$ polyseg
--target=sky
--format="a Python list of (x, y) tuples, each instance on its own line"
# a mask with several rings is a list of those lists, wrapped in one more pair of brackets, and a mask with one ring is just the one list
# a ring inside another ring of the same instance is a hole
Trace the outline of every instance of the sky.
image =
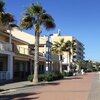
[[(19, 24), (23, 15), (23, 14), (25, 11), (26, 7), (30, 7), (31, 5), (31, 3), (35, 3), (39, 2), (44, 8), (54, 19), (56, 24), (56, 28), (55, 29), (51, 31), (46, 31), (44, 28), (41, 35), (44, 35), (53, 33), (57, 32), (58, 29), (61, 29), (61, 35), (66, 35), (71, 36), (69, 35), (73, 36), (83, 43), (85, 48), (85, 59), (89, 59), (97, 61), (100, 61), (100, 0), (4, 0), (6, 4), (5, 7), (5, 11), (12, 13), (15, 17), (17, 24)], [(28, 30), (27, 32), (31, 34), (34, 34), (33, 30)]]

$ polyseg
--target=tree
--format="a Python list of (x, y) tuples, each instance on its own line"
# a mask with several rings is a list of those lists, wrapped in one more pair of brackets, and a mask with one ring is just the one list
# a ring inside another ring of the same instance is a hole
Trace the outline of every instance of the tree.
[(25, 13), (20, 24), (20, 25), (22, 28), (27, 30), (28, 29), (34, 28), (33, 29), (35, 32), (35, 52), (34, 67), (34, 75), (33, 82), (34, 84), (38, 82), (38, 70), (39, 56), (39, 38), (42, 31), (42, 29), (43, 25), (46, 29), (47, 30), (55, 28), (55, 26), (54, 19), (48, 14), (46, 12), (40, 4), (36, 4), (32, 3), (31, 7), (27, 8)]
[(0, 0), (0, 12), (3, 12), (4, 10), (5, 1), (4, 3), (3, 0)]
[(67, 60), (69, 61), (68, 64), (68, 71), (70, 71), (71, 60), (72, 48), (72, 42), (71, 41), (67, 41), (65, 44), (65, 48), (66, 46), (65, 51), (67, 51), (68, 55)]
[(4, 9), (5, 3), (1, 0), (0, 3), (0, 30), (5, 31), (9, 28), (10, 23), (13, 23), (15, 20), (13, 15), (9, 13), (4, 11)]
[(54, 54), (58, 54), (59, 55), (60, 67), (60, 71), (62, 74), (62, 59), (63, 51), (67, 51), (65, 50), (67, 49), (69, 45), (69, 40), (68, 42), (64, 42), (64, 41), (63, 37), (60, 41), (61, 42), (55, 41), (54, 42), (52, 49), (52, 50)]

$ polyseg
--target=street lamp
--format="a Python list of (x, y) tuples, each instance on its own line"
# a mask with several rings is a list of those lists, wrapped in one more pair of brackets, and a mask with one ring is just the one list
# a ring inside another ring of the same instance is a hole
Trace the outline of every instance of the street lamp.
[(48, 45), (48, 67), (50, 71), (50, 67), (49, 63), (50, 59), (49, 61), (50, 56), (49, 58), (50, 52), (49, 46), (50, 40), (49, 42), (50, 37), (54, 34), (50, 34), (46, 37), (48, 37), (47, 41)]

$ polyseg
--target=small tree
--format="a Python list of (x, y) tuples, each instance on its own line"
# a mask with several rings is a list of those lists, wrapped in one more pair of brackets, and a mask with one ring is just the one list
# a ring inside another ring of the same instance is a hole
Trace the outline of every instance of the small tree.
[(62, 60), (63, 50), (62, 50), (65, 44), (64, 43), (64, 39), (61, 39), (60, 42), (54, 41), (54, 43), (52, 49), (52, 50), (54, 54), (58, 54), (59, 55), (60, 67), (60, 71), (62, 74)]
[[(65, 42), (64, 41), (63, 37), (59, 42), (55, 41), (54, 42), (52, 49), (52, 50), (54, 54), (58, 54), (59, 55), (60, 67), (60, 71), (62, 74), (62, 58), (63, 60), (62, 56), (64, 51), (67, 51), (67, 48), (69, 50), (69, 44), (70, 46), (69, 41)], [(68, 52), (69, 52), (70, 51), (68, 51)]]

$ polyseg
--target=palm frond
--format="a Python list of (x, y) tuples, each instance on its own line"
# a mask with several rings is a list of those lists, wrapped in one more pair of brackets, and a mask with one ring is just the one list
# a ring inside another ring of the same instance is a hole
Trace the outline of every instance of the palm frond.
[(47, 30), (52, 29), (54, 29), (56, 26), (54, 22), (50, 20), (46, 20), (46, 22), (45, 20), (43, 24)]
[(2, 24), (8, 24), (10, 22), (14, 22), (15, 20), (14, 21), (14, 16), (12, 14), (8, 13), (1, 12), (0, 15), (0, 22), (2, 22)]
[(20, 27), (21, 29), (25, 29), (28, 30), (26, 29), (31, 29), (33, 25), (33, 23), (29, 22), (22, 21)]
[(56, 41), (54, 41), (54, 46), (57, 47), (61, 46), (61, 43), (60, 43)]
[(4, 12), (0, 12), (0, 30), (5, 31), (8, 29), (9, 29), (9, 27), (10, 23), (14, 23), (15, 21), (14, 16), (12, 14)]
[(61, 44), (64, 43), (64, 39), (63, 37), (60, 41)]
[(33, 27), (33, 24), (35, 20), (34, 17), (30, 16), (31, 15), (28, 15), (24, 16), (20, 24), (20, 27), (24, 29), (29, 29)]
[(0, 12), (4, 12), (4, 8), (5, 2), (2, 0), (0, 0)]
[(40, 18), (42, 21), (49, 20), (54, 21), (54, 19), (52, 18), (53, 17), (48, 14), (44, 13), (42, 14), (41, 14)]
[(36, 16), (40, 15), (41, 12), (42, 14), (44, 10), (43, 9), (41, 5), (40, 4), (36, 4), (32, 3), (32, 6), (28, 8), (27, 7), (27, 12), (31, 14), (32, 15)]

